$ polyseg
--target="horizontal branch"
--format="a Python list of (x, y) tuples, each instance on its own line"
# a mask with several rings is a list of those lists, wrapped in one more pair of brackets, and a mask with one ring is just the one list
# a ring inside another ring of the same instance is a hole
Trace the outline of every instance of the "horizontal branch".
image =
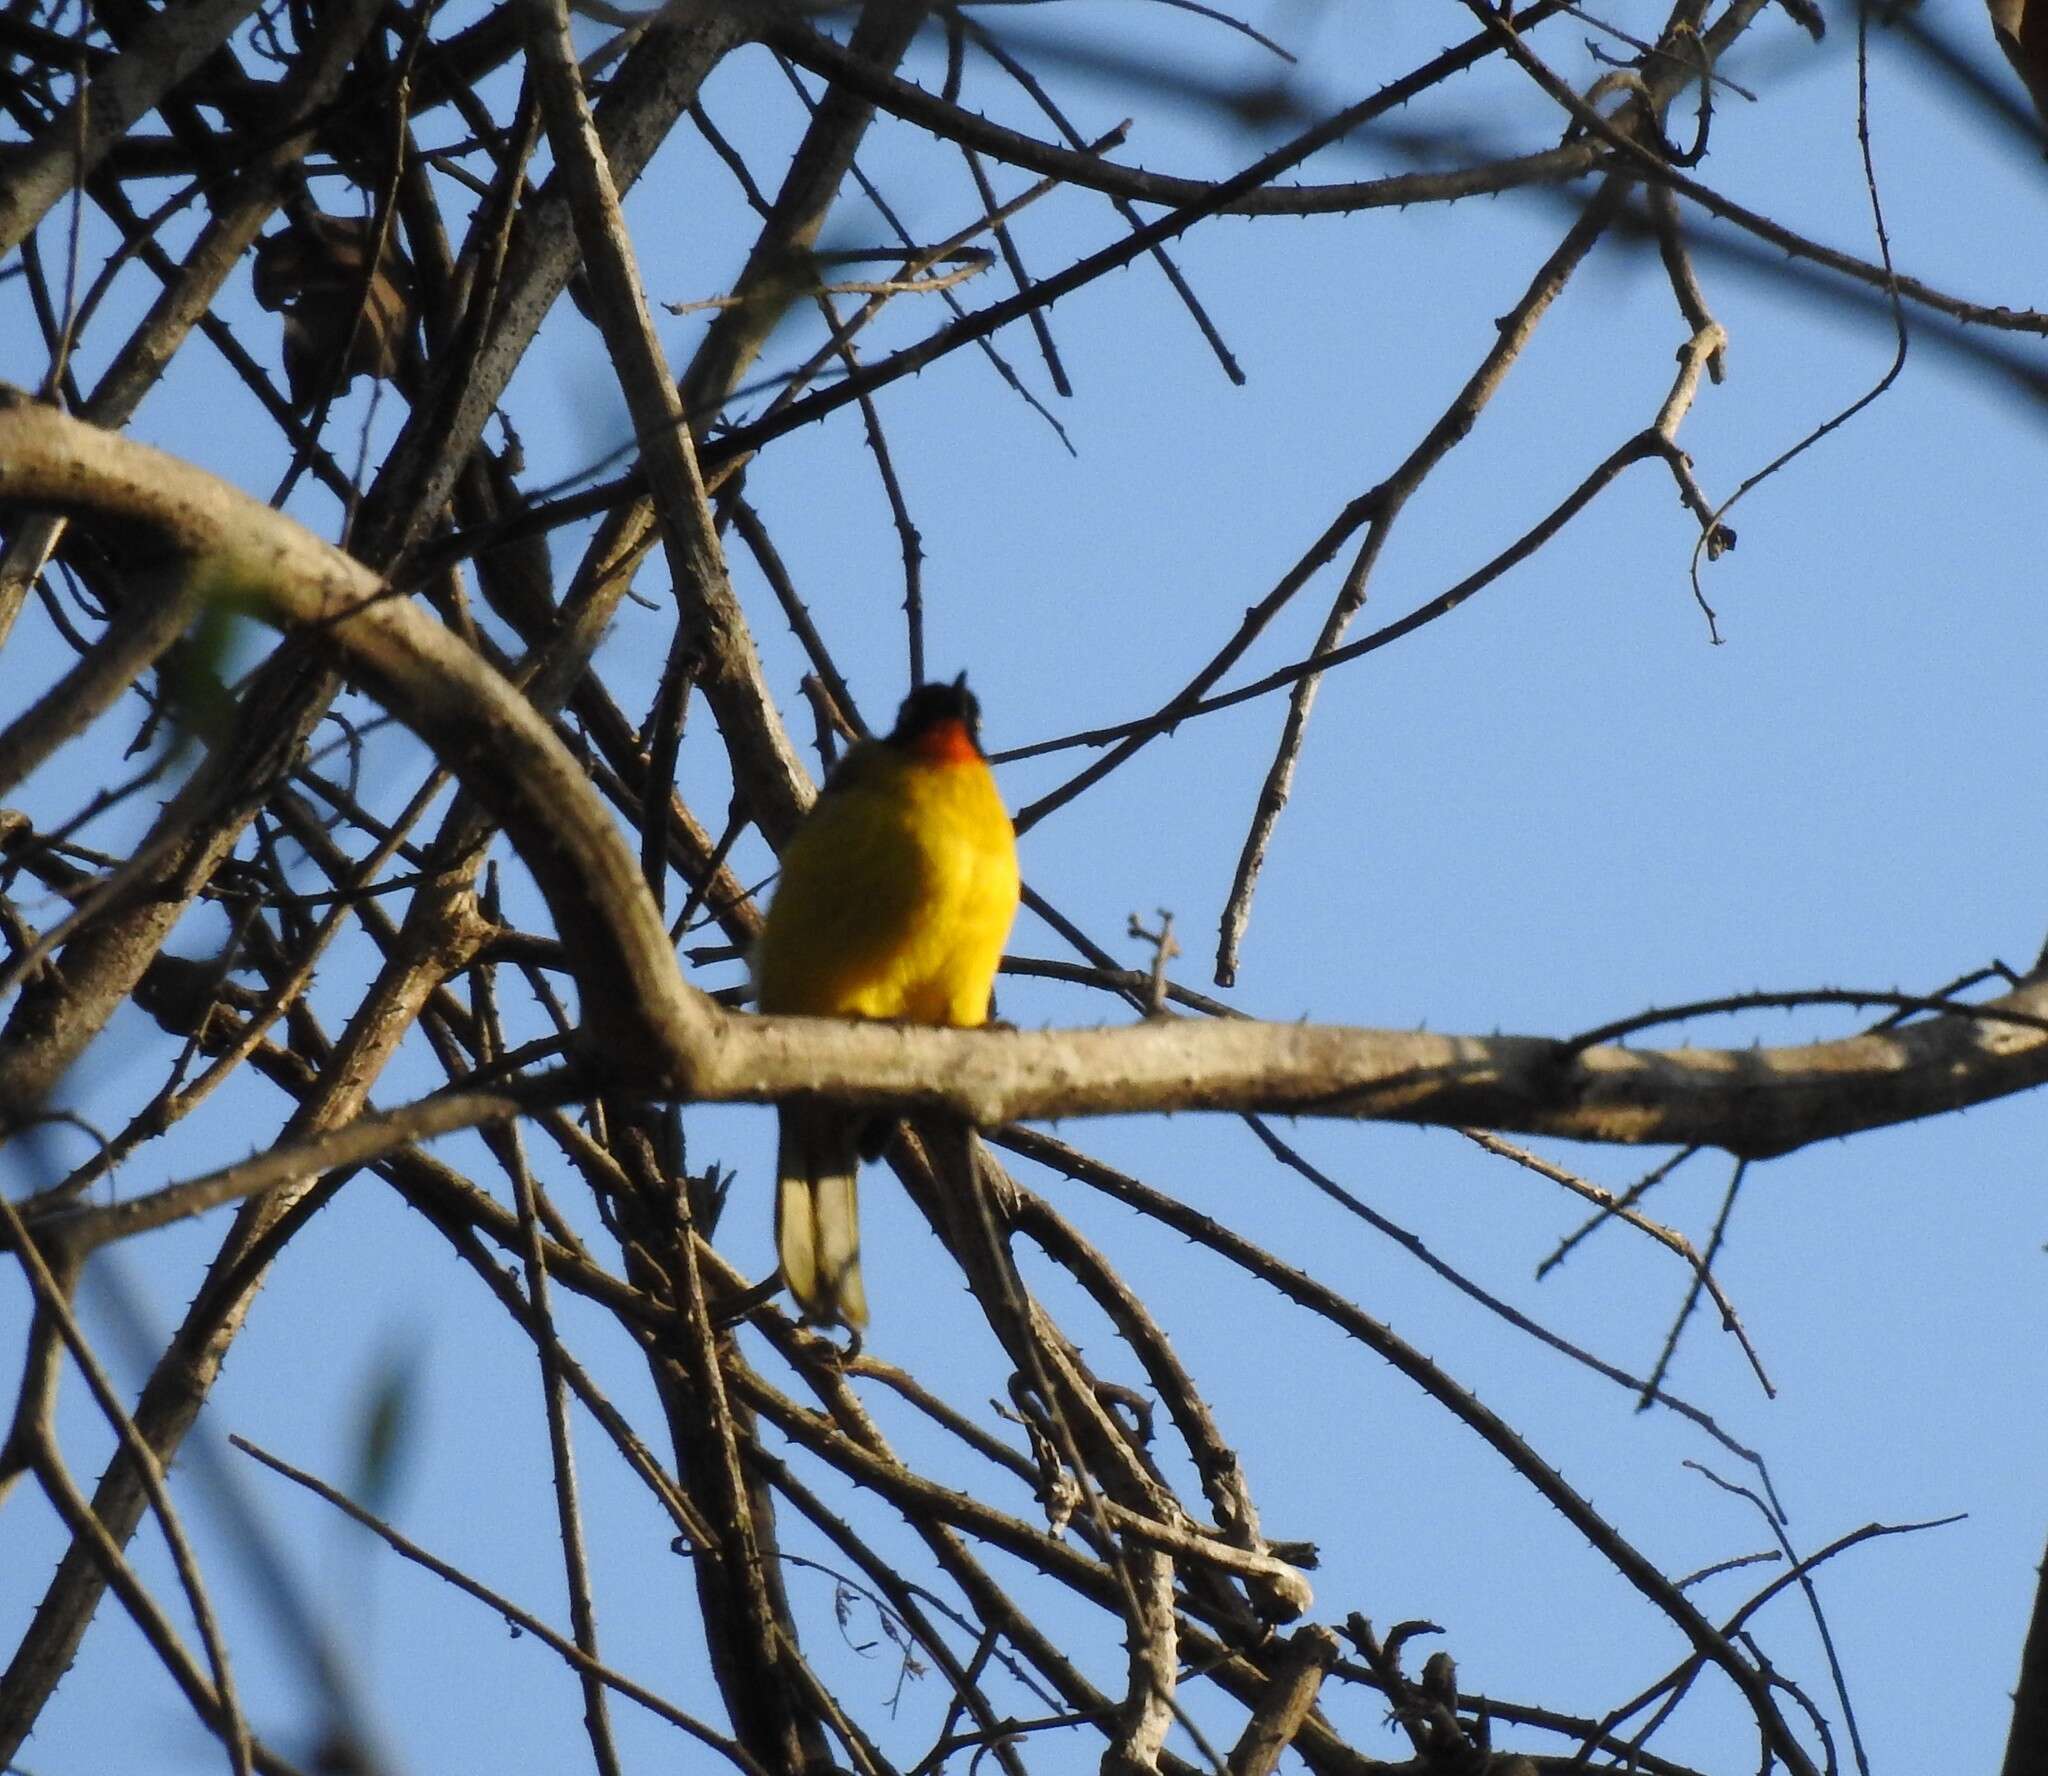
[(579, 764), (521, 694), (430, 614), (294, 523), (188, 464), (0, 388), (0, 507), (54, 510), (157, 537), (214, 593), (321, 650), (409, 724), (503, 825), (546, 899), (582, 992), (581, 1056), (604, 1071), (608, 1086), (681, 1099), (772, 1102), (807, 1094), (953, 1113), (983, 1127), (1024, 1119), (1190, 1110), (1254, 1111), (1498, 1129), (1612, 1143), (1700, 1145), (1756, 1158), (2013, 1094), (2048, 1081), (2048, 976), (2036, 976), (2000, 999), (1844, 1040), (1781, 1048), (1647, 1050), (1525, 1036), (1451, 1036), (1317, 1025), (1159, 1019), (1113, 1030), (969, 1031), (731, 1014), (686, 984), (632, 851)]
[(1959, 1015), (1834, 1041), (1776, 1048), (1584, 1048), (1546, 1037), (1442, 1035), (1295, 1023), (1161, 1019), (1121, 1028), (1034, 1031), (966, 1031), (726, 1014), (714, 1055), (694, 1070), (697, 1097), (770, 1102), (803, 1090), (850, 1101), (948, 1110), (986, 1128), (1011, 1121), (1129, 1113), (1227, 1110), (1491, 1128), (1606, 1143), (1715, 1146), (1746, 1157), (1769, 1157), (1821, 1140), (1955, 1110), (2048, 1083), (2048, 1032), (2032, 1021), (2048, 1016), (2048, 978), (2036, 977), (2016, 991)]

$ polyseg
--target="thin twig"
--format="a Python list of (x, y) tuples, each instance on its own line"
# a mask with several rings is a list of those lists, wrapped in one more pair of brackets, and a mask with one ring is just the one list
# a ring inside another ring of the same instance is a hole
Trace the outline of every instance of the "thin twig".
[[(1602, 1205), (1603, 1214), (1624, 1220), (1679, 1255), (1692, 1270), (1695, 1286), (1705, 1289), (1722, 1315), (1723, 1327), (1737, 1338), (1768, 1397), (1775, 1395), (1734, 1306), (1686, 1236), (1634, 1212), (1609, 1193), (1517, 1145), (1483, 1131), (1469, 1129), (1458, 1131), (1482, 1148), (1548, 1178)], [(1555, 1260), (1546, 1260), (1537, 1273), (1539, 1280)]]
[[(1690, 1318), (1722, 1246), (1732, 1211), (1749, 1163), (1746, 1158), (1738, 1158), (1733, 1166), (1728, 1187), (1717, 1215), (1700, 1265), (1690, 1284), (1639, 1402), (1639, 1409), (1646, 1409), (1651, 1402), (1653, 1391), (1660, 1386), (1673, 1358), (1684, 1329)], [(1755, 1353), (1744, 1340), (1743, 1347), (1767, 1396), (1775, 1397), (1775, 1390), (1757, 1363)]]
[[(211, 1706), (200, 1707), (201, 1716), (223, 1738), (236, 1776), (250, 1776), (253, 1756), (251, 1735), (240, 1704), (220, 1627), (193, 1551), (169, 1497), (162, 1463), (125, 1408), (73, 1316), (65, 1292), (7, 1196), (0, 1192), (0, 1216), (36, 1301), (38, 1314), (49, 1319), (86, 1380), (89, 1390), (130, 1458), (161, 1527), (214, 1677)], [(52, 1403), (46, 1396), (33, 1433), (41, 1448), (30, 1457), (47, 1489), (55, 1476), (56, 1449), (49, 1419)], [(66, 1262), (75, 1267), (79, 1258), (72, 1254)]]
[[(516, 1120), (504, 1127), (503, 1138), (523, 1241), (523, 1266), (532, 1314), (543, 1335), (536, 1342), (572, 1628), (576, 1645), (595, 1666), (600, 1660), (588, 1556), (585, 1542), (565, 1382), (557, 1359), (559, 1336), (555, 1329), (534, 1181)], [(623, 1776), (603, 1687), (590, 1670), (582, 1673), (585, 1723), (598, 1776)], [(487, 1063), (503, 1050), (492, 968), (486, 963), (470, 973), (480, 1030), (485, 1040), (478, 1059)], [(501, 917), (496, 869), (492, 866), (483, 903), (485, 914), (496, 922)]]
[[(1262, 1118), (1251, 1115), (1241, 1119), (1275, 1158), (1311, 1183), (1321, 1193), (1401, 1247), (1445, 1281), (1512, 1326), (1612, 1382), (1639, 1394), (1653, 1389), (1656, 1401), (1696, 1424), (1721, 1445), (1757, 1469), (1767, 1489), (1772, 1485), (1760, 1453), (1735, 1441), (1710, 1415), (1684, 1400), (1664, 1392), (1655, 1381), (1643, 1381), (1555, 1333), (1478, 1284), (1430, 1251), (1420, 1237), (1382, 1216), (1354, 1194), (1330, 1178), (1277, 1135)], [(1695, 1287), (1705, 1270), (1694, 1259)]]
[(771, 1775), (741, 1744), (693, 1717), (650, 1690), (588, 1656), (570, 1640), (500, 1594), (427, 1551), (335, 1489), (236, 1433), (228, 1441), (247, 1455), (309, 1491), (379, 1537), (397, 1553), (481, 1602), (521, 1632), (532, 1634), (580, 1674), (591, 1677), (683, 1731), (752, 1776)]

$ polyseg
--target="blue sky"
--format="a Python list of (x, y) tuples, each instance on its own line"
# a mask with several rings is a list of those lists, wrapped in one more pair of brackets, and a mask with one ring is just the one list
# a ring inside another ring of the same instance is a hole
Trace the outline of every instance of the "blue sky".
[[(1254, 1015), (1455, 1031), (1573, 1032), (1640, 1008), (1755, 988), (1932, 989), (1995, 958), (2024, 969), (2043, 943), (2041, 407), (1943, 347), (1909, 310), (1914, 343), (1890, 392), (1735, 508), (1738, 548), (1703, 571), (1724, 643), (1712, 646), (1687, 580), (1695, 529), (1661, 466), (1638, 465), (1551, 545), (1448, 618), (1327, 678), (1254, 909), (1232, 1004)], [(1574, 192), (1539, 190), (1396, 213), (1199, 225), (1173, 251), (1248, 375), (1236, 389), (1146, 264), (1065, 299), (1049, 317), (1077, 392), (1059, 401), (1021, 328), (998, 342), (1069, 432), (1073, 453), (968, 350), (889, 390), (883, 420), (923, 546), (931, 669), (971, 669), (995, 750), (1146, 713), (1180, 685), (1342, 506), (1390, 471), (1455, 392), (1574, 213)], [(2028, 1097), (1752, 1167), (1717, 1269), (1779, 1391), (1764, 1399), (1734, 1342), (1696, 1318), (1669, 1384), (1766, 1458), (1802, 1553), (1871, 1522), (1966, 1521), (1850, 1550), (1818, 1582), (1875, 1770), (1992, 1767), (2048, 1520), (2040, 1492), (2044, 1104)], [(1478, 1441), (1378, 1360), (1155, 1225), (1023, 1164), (1153, 1307), (1241, 1453), (1269, 1535), (1318, 1541), (1317, 1618), (1438, 1621), (1468, 1689), (1598, 1715), (1676, 1662), (1677, 1637)], [(392, 1360), (417, 1389), (406, 1466), (387, 1509), (406, 1531), (556, 1623), (566, 1620), (533, 1365), (470, 1276), (388, 1189), (361, 1177), (292, 1245), (230, 1362), (208, 1417), (345, 1484), (365, 1387)], [(1743, 1477), (1720, 1446), (1510, 1330), (1273, 1162), (1230, 1118), (1067, 1125), (1061, 1135), (1228, 1223), (1380, 1317), (1486, 1399), (1670, 1573), (1769, 1547), (1756, 1514), (1684, 1465)], [(1475, 430), (1400, 516), (1354, 634), (1425, 602), (1508, 544), (1658, 409), (1686, 331), (1652, 251), (1610, 238), (1574, 278)], [(350, 1654), (404, 1768), (559, 1767), (586, 1754), (565, 1668), (246, 1462), (226, 1458)], [(1652, 1364), (1687, 1280), (1670, 1254), (1610, 1228), (1539, 1285), (1533, 1268), (1583, 1216), (1578, 1200), (1445, 1132), (1304, 1123), (1280, 1131), (1326, 1171), (1486, 1288), (1636, 1374)], [(1271, 698), (1187, 725), (1025, 836), (1025, 877), (1104, 946), (1141, 962), (1124, 921), (1170, 908), (1186, 950), (1175, 975), (1205, 990), (1218, 915), (1281, 719)], [(1875, 34), (1872, 150), (1899, 267), (1959, 296), (2030, 308), (2048, 280), (2048, 178), (2037, 145), (1962, 103), (1903, 40)], [(1700, 179), (1796, 229), (1867, 258), (1875, 252), (1855, 135), (1854, 15), (1837, 6), (1824, 48), (1769, 10), (1732, 60)], [(1699, 274), (1729, 338), (1727, 383), (1704, 389), (1680, 436), (1715, 499), (1873, 385), (1892, 358), (1890, 329), (1703, 246)], [(842, 412), (768, 452), (747, 487), (873, 724), (906, 686), (899, 549), (853, 414)], [(689, 1707), (713, 1707), (667, 1529), (585, 1420), (578, 1423), (608, 1658)], [(873, 1349), (972, 1412), (1004, 1383), (989, 1337), (923, 1223), (879, 1170), (864, 1194)], [(22, 1761), (35, 1774), (219, 1762), (124, 1621), (106, 1610)], [(682, 303), (721, 293), (746, 250), (747, 218), (703, 146), (679, 134), (627, 201), (650, 295)], [(583, 470), (626, 431), (598, 334), (562, 303), (507, 397), (537, 486)], [(1291, 6), (1253, 16), (1304, 55), (1293, 89), (1309, 114), (1349, 101), (1469, 28), (1458, 9)], [(1232, 173), (1278, 138), (1067, 68), (1054, 82), (1084, 135), (1137, 113), (1127, 161), (1202, 176)], [(263, 494), (277, 476), (261, 417), (195, 343), (131, 428)], [(986, 18), (1028, 43), (1131, 41), (1161, 65), (1238, 79), (1267, 71), (1243, 41), (1176, 13), (1101, 4)], [(279, 1648), (195, 1457), (180, 1466), (258, 1723), (301, 1722), (302, 1674)], [(769, 1268), (766, 1113), (689, 1111), (690, 1156), (738, 1171), (720, 1242), (751, 1275)], [(957, 227), (974, 200), (956, 158), (885, 122), (860, 157), (920, 238)], [(271, 1138), (278, 1101), (250, 1081), (122, 1173), (124, 1193), (204, 1170)], [(1549, 146), (1556, 115), (1496, 65), (1402, 125), (1469, 129), (1484, 150)], [(743, 53), (706, 87), (706, 109), (768, 176), (799, 122), (781, 74)], [(897, 1675), (858, 1612), (836, 1648), (827, 1578), (792, 1577), (825, 1675), (877, 1720)], [(181, 1312), (221, 1226), (209, 1220), (120, 1253), (117, 1284), (158, 1328)], [(62, 1541), (28, 1487), (0, 1510), (0, 1644), (12, 1647)], [(163, 1065), (140, 1018), (116, 1022), (67, 1083), (66, 1101), (117, 1124)], [(658, 557), (598, 657), (629, 710), (645, 707), (671, 624)], [(1755, 1749), (1725, 1690), (1703, 1683), (1653, 1748), (1710, 1772), (1753, 1769)], [(1060, 192), (1017, 225), (1033, 270), (1051, 272), (1121, 233), (1101, 198)], [(51, 762), (22, 800), (47, 819), (108, 778), (132, 730), (116, 720)], [(656, 1423), (643, 1372), (613, 1327), (567, 1302), (563, 1333), (624, 1404)], [(1837, 1715), (1810, 1622), (1790, 1596), (1760, 1618), (1771, 1657)], [(1704, 1243), (1731, 1167), (1703, 1154), (1645, 1206)], [(1688, 1025), (1669, 1040), (1776, 1043), (1854, 1029), (1855, 1014), (1811, 1012)], [(735, 551), (770, 685), (801, 735), (800, 654)], [(0, 717), (21, 708), (68, 656), (32, 611), (0, 676)], [(1227, 682), (1302, 656), (1338, 581), (1326, 571)], [(1097, 1021), (1106, 1002), (1069, 988), (1006, 980), (999, 1007), (1020, 1024)], [(683, 791), (715, 827), (728, 793), (711, 720), (699, 705), (683, 756)], [(418, 743), (389, 731), (370, 742), (365, 780), (396, 807), (424, 769)], [(40, 370), (19, 281), (0, 285), (0, 377), (29, 382)], [(1550, 1156), (1618, 1190), (1664, 1155), (1549, 1145)], [(1110, 1333), (1028, 1252), (1024, 1269), (1119, 1380)], [(1309, 180), (1398, 171), (1399, 148), (1367, 137), (1311, 161)], [(908, 1687), (889, 1745), (913, 1757), (946, 1706), (934, 1678)], [(1364, 1691), (1331, 1691), (1325, 1704), (1365, 1749), (1402, 1756)], [(1090, 756), (1072, 751), (1001, 770), (1013, 807), (1044, 793)], [(62, 1424), (79, 1475), (98, 1473), (105, 1432), (70, 1384)], [(370, 949), (345, 939), (314, 997), (338, 1019)], [(1592, 27), (1560, 19), (1537, 42), (1582, 87)], [(615, 1705), (630, 1766), (673, 1755), (669, 1730)], [(226, 305), (240, 338), (273, 363), (276, 325), (237, 286)], [(1928, 12), (2017, 93), (1968, 5)], [(988, 1484), (878, 1398), (889, 1431), (967, 1484)], [(392, 1105), (439, 1083), (422, 1044), (377, 1089)], [(904, 299), (865, 349), (872, 358), (936, 324)], [(817, 326), (798, 316), (769, 346), (768, 371), (807, 357)], [(1718, 1616), (1761, 1582), (1752, 1567), (1694, 1592)], [(985, 73), (970, 99), (1018, 128), (1039, 126)], [(850, 192), (829, 233), (867, 243), (881, 226)], [(124, 330), (111, 316), (80, 347), (88, 384)], [(104, 1293), (87, 1293), (92, 1326), (132, 1379)], [(661, 320), (672, 363), (686, 362), (702, 319)], [(23, 1290), (0, 1283), (0, 1341), (25, 1324)], [(147, 806), (94, 830), (110, 851), (134, 840)], [(333, 503), (308, 488), (292, 509), (332, 536)], [(205, 955), (222, 931), (197, 915), (174, 947)], [(1028, 913), (1015, 952), (1066, 954)], [(1118, 1650), (1077, 1621), (1075, 1646), (1114, 1671)], [(329, 429), (350, 440), (368, 403), (360, 383)], [(140, 314), (148, 278), (117, 285), (116, 313)], [(750, 882), (773, 867), (751, 836), (737, 855)], [(907, 72), (936, 88), (943, 63), (926, 45)], [(13, 1191), (50, 1158), (0, 1163)]]

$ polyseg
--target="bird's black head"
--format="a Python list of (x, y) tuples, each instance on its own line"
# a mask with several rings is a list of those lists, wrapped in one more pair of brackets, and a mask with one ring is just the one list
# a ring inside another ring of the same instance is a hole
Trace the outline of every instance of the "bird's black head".
[(913, 690), (903, 703), (889, 741), (922, 752), (950, 754), (963, 746), (979, 757), (979, 704), (972, 692), (968, 691), (965, 672), (949, 683), (928, 683)]

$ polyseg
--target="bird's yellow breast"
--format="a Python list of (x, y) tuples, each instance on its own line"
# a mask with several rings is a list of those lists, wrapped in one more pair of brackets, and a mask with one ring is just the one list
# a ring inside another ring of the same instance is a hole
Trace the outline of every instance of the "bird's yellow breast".
[(937, 761), (875, 742), (852, 753), (784, 853), (781, 879), (755, 954), (757, 1000), (764, 1013), (843, 1015), (965, 1026), (981, 1025), (1020, 893), (1013, 829), (985, 763), (978, 757)]

